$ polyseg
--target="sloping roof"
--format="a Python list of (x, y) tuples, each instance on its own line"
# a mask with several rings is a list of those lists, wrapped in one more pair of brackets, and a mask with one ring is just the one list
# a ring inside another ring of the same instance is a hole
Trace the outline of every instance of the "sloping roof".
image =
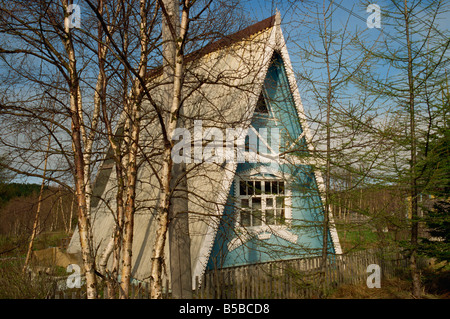
[[(251, 36), (274, 26), (276, 19), (276, 14), (266, 19), (258, 22), (244, 29), (240, 30), (235, 33), (228, 35), (201, 48), (185, 56), (185, 63), (187, 63), (200, 59), (206, 55), (215, 51), (223, 49), (233, 44), (241, 41)], [(151, 70), (147, 73), (147, 77), (150, 78), (161, 75), (163, 68), (161, 66)]]
[(198, 59), (204, 56), (209, 53), (222, 49), (240, 41), (244, 40), (250, 36), (258, 33), (274, 26), (276, 19), (276, 15), (272, 16), (248, 27), (233, 34), (226, 36), (219, 40), (209, 44), (202, 48), (190, 54), (186, 58), (187, 62)]
[[(257, 103), (272, 55), (275, 50), (280, 52), (287, 67), (290, 83), (300, 120), (305, 121), (303, 110), (279, 23), (279, 13), (245, 29), (207, 46), (185, 57), (188, 67), (183, 88), (183, 115), (185, 126), (192, 133), (197, 120), (201, 120), (204, 128), (211, 127), (223, 129), (249, 126)], [(194, 282), (196, 276), (201, 277), (205, 270), (220, 220), (234, 176), (237, 164), (233, 162), (217, 163), (188, 164), (189, 213), (191, 245), (191, 262)], [(161, 145), (161, 128), (155, 120), (155, 110), (149, 103), (144, 108), (144, 116), (140, 141), (143, 152), (141, 156), (142, 164), (138, 170), (137, 201), (133, 247), (133, 265), (132, 276), (139, 280), (146, 280), (149, 276), (154, 237), (158, 226), (158, 220), (155, 214), (160, 191), (159, 182), (155, 172), (159, 172), (161, 167), (161, 158), (158, 154), (158, 145)], [(106, 245), (114, 227), (114, 220), (112, 212), (115, 208), (115, 196), (116, 178), (114, 169), (108, 168), (98, 175), (103, 174), (95, 187), (102, 198), (92, 212), (93, 222), (94, 248), (101, 252)], [(149, 89), (154, 102), (164, 106), (165, 102), (167, 86), (157, 82), (162, 70), (156, 69), (149, 74)], [(76, 232), (67, 251), (72, 252), (79, 251), (79, 237)], [(165, 262), (169, 265), (168, 245), (166, 245)], [(166, 266), (167, 279), (170, 279), (170, 267)], [(307, 124), (301, 124), (307, 129)]]
[[(201, 119), (203, 127), (216, 127), (224, 129), (241, 125), (249, 125), (256, 102), (260, 93), (271, 55), (276, 45), (275, 15), (234, 34), (211, 44), (187, 56), (186, 61), (189, 65), (183, 88), (184, 101), (183, 110), (186, 127), (192, 132), (194, 119)], [(192, 269), (194, 277), (201, 276), (205, 269), (208, 257), (213, 244), (214, 236), (233, 178), (236, 164), (230, 163), (223, 165), (215, 163), (206, 163), (199, 165), (190, 165), (187, 178), (189, 191), (191, 195), (189, 201)], [(161, 128), (155, 120), (154, 108), (149, 105), (143, 107), (145, 115), (142, 121), (141, 146), (145, 154), (151, 161), (145, 162), (145, 157), (141, 156), (143, 163), (138, 171), (137, 204), (133, 245), (133, 265), (132, 276), (141, 281), (149, 277), (154, 235), (158, 226), (156, 210), (160, 189), (156, 172), (160, 171), (161, 157), (153, 154), (160, 141)], [(92, 211), (92, 224), (95, 248), (100, 253), (106, 245), (114, 227), (114, 220), (112, 212), (115, 208), (115, 194), (116, 180), (115, 171), (107, 166), (96, 186), (102, 199)], [(164, 105), (166, 86), (157, 83), (160, 72), (157, 68), (151, 75), (152, 79), (149, 83), (149, 90), (155, 102)], [(76, 232), (67, 251), (72, 252), (79, 251), (79, 237)], [(168, 244), (166, 246), (165, 264), (169, 264)], [(171, 267), (166, 267), (169, 280)]]

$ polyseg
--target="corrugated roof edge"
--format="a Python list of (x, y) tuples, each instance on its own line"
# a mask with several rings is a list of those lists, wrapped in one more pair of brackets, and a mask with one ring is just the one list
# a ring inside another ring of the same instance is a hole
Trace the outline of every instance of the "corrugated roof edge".
[[(211, 43), (200, 49), (189, 54), (185, 58), (185, 62), (190, 62), (200, 58), (208, 54), (231, 45), (231, 44), (236, 43), (250, 36), (266, 29), (274, 26), (276, 22), (276, 14), (266, 19), (258, 22), (248, 27), (230, 35), (224, 37), (216, 41)], [(151, 78), (160, 75), (162, 71), (162, 66), (158, 67), (150, 70), (147, 74), (147, 78)]]

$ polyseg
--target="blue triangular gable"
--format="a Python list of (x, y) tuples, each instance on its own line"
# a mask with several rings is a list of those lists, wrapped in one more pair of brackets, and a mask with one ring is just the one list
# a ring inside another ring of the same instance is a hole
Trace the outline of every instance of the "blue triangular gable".
[[(236, 176), (229, 193), (227, 201), (208, 262), (207, 269), (230, 267), (255, 263), (320, 255), (322, 250), (322, 225), (324, 210), (312, 165), (294, 165), (286, 161), (279, 164), (269, 163), (239, 163), (236, 170)], [(265, 78), (262, 94), (267, 112), (262, 107), (257, 107), (252, 120), (252, 127), (258, 131), (264, 127), (267, 131), (267, 143), (272, 146), (271, 135), (272, 129), (278, 129), (280, 138), (279, 149), (280, 153), (286, 152), (297, 157), (307, 157), (309, 154), (302, 128), (287, 77), (285, 68), (281, 55), (275, 52)], [(259, 184), (252, 184), (258, 195), (251, 197), (257, 199), (258, 203), (265, 201), (265, 217), (254, 225), (244, 227), (237, 222), (239, 214), (244, 210), (242, 201), (251, 196), (242, 196), (238, 183), (248, 180), (259, 181)], [(290, 218), (278, 224), (271, 219), (273, 225), (269, 222), (269, 212), (273, 213), (267, 203), (273, 204), (281, 195), (273, 195), (273, 188), (268, 192), (257, 188), (278, 181), (282, 181), (282, 186), (286, 185), (284, 196), (289, 197), (285, 199), (286, 208), (282, 211)], [(329, 251), (334, 252), (330, 234), (329, 236)], [(262, 142), (258, 140), (258, 148)]]

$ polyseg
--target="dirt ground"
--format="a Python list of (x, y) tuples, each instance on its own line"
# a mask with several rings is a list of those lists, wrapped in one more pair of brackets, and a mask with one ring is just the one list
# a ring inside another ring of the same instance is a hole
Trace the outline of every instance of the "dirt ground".
[[(342, 285), (327, 298), (334, 299), (413, 299), (411, 292), (411, 282), (407, 280), (398, 278), (392, 278), (392, 279), (381, 280), (381, 288), (368, 288), (366, 284), (350, 285)], [(424, 290), (422, 296), (423, 299), (450, 299), (450, 287), (439, 289), (433, 289), (433, 286), (431, 282), (426, 282), (424, 285)]]

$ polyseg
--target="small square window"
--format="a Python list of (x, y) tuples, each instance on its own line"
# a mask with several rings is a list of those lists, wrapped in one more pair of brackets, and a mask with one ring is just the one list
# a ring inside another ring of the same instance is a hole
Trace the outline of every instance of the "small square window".
[(261, 195), (261, 181), (256, 181), (254, 182), (255, 188), (255, 194), (257, 195)]
[(240, 188), (240, 195), (247, 195), (246, 182), (244, 181), (240, 181), (239, 186), (240, 186), (239, 190)]
[(254, 195), (254, 183), (253, 181), (249, 181), (248, 183), (247, 181), (247, 195)]
[(268, 225), (273, 225), (274, 223), (274, 210), (270, 209), (271, 210), (266, 210), (265, 215), (265, 223)]
[(264, 193), (267, 194), (271, 194), (271, 183), (267, 181), (265, 181), (264, 184)]
[(251, 226), (251, 216), (250, 211), (241, 211), (241, 221), (240, 221), (242, 226), (247, 227)]
[(253, 197), (252, 200), (252, 209), (255, 210), (261, 210), (262, 206), (261, 205), (261, 197)]
[(271, 181), (272, 187), (272, 193), (270, 194), (278, 194), (278, 183), (277, 181), (273, 181), (272, 183)]
[(280, 181), (243, 180), (239, 181), (240, 209), (240, 225), (246, 227), (268, 225), (283, 225), (286, 223), (285, 190), (285, 181)]
[(284, 182), (280, 181), (279, 183), (278, 194), (284, 194)]

